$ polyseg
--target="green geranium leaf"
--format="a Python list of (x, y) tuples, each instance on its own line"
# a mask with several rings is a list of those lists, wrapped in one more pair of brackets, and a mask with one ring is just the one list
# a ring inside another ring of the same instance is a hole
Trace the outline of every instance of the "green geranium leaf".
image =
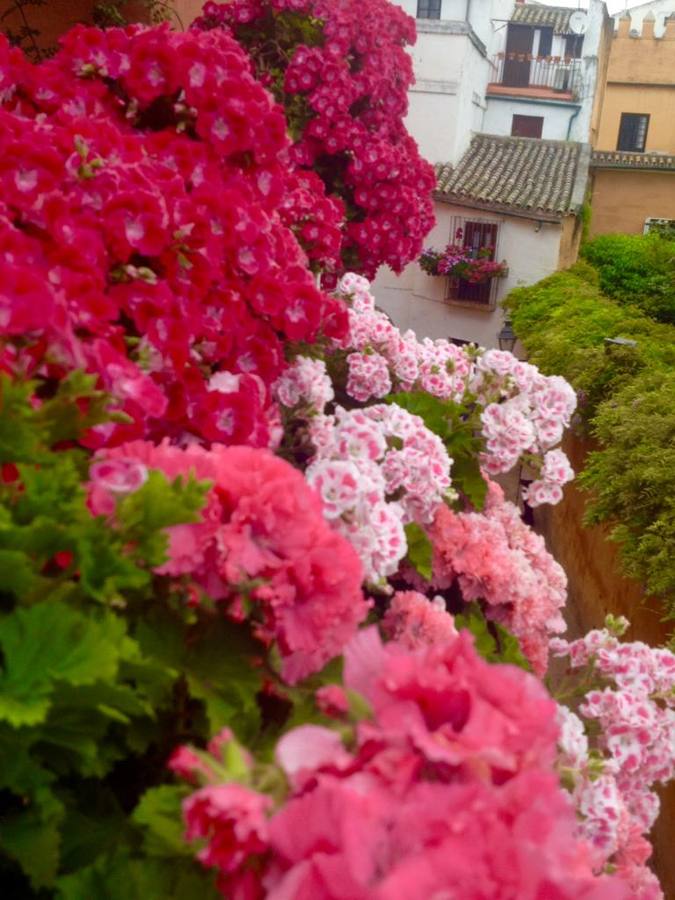
[(80, 782), (74, 790), (63, 796), (66, 801), (66, 814), (61, 827), (61, 870), (66, 872), (87, 867), (114, 847), (128, 844), (137, 839), (136, 831), (111, 791), (98, 782), (92, 780), (84, 783)]
[(433, 549), (431, 542), (423, 529), (416, 523), (410, 523), (405, 526), (405, 532), (408, 546), (407, 559), (413, 567), (425, 580), (430, 581), (432, 577), (432, 571)]
[(50, 791), (42, 791), (34, 802), (24, 811), (16, 814), (4, 816), (0, 828), (0, 847), (19, 864), (28, 877), (33, 887), (37, 889), (52, 886), (58, 870), (60, 843), (60, 826), (64, 813), (63, 806)]
[(477, 457), (471, 454), (458, 454), (454, 458), (451, 474), (454, 486), (462, 492), (476, 510), (481, 511), (484, 506), (488, 489), (488, 485), (481, 473), (479, 461)]
[(464, 612), (454, 616), (456, 628), (469, 630), (474, 635), (476, 651), (487, 661), (495, 663), (510, 663), (531, 672), (531, 667), (521, 650), (517, 638), (497, 623), (487, 621), (479, 607), (475, 604), (469, 604)]
[(195, 862), (184, 860), (175, 860), (170, 862), (165, 859), (135, 859), (124, 849), (101, 858), (93, 865), (58, 880), (56, 900), (139, 900), (153, 900), (161, 898), (168, 900), (218, 900), (221, 896), (215, 889), (213, 874), (203, 869)]
[(32, 591), (39, 580), (34, 571), (30, 560), (25, 553), (16, 550), (0, 549), (0, 592), (12, 595), (18, 599)]
[(482, 510), (487, 492), (487, 484), (480, 473), (479, 456), (482, 449), (482, 440), (476, 433), (472, 414), (462, 406), (452, 402), (439, 399), (425, 392), (403, 392), (390, 395), (386, 398), (388, 403), (394, 403), (411, 413), (422, 418), (427, 428), (440, 438), (453, 462), (451, 473), (453, 487), (462, 493), (475, 509)]
[(116, 673), (125, 631), (124, 622), (109, 613), (92, 619), (59, 602), (48, 602), (17, 610), (0, 621), (0, 646), (3, 652), (3, 671), (0, 677), (0, 718), (16, 726), (37, 724), (46, 718), (55, 681), (65, 681), (74, 686), (92, 684), (99, 680), (112, 679)]
[(131, 818), (144, 829), (144, 849), (148, 855), (166, 857), (182, 856), (193, 857), (194, 849), (185, 841), (185, 831), (182, 815), (182, 802), (193, 791), (187, 786), (165, 785), (146, 791)]

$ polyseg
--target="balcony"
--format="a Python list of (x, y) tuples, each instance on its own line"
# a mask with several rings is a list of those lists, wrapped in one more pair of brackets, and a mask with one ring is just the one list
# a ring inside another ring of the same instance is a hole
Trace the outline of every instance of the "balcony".
[(581, 59), (551, 56), (539, 57), (528, 54), (514, 53), (499, 53), (490, 61), (492, 70), (487, 90), (488, 95), (562, 100), (567, 102), (578, 100), (581, 94), (582, 80)]

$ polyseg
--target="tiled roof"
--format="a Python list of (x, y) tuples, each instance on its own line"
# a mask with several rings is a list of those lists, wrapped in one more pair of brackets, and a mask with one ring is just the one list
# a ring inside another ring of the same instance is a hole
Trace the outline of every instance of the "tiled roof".
[(555, 33), (562, 34), (570, 34), (569, 23), (570, 15), (574, 10), (570, 8), (548, 6), (533, 4), (516, 3), (515, 8), (510, 21), (517, 24), (530, 25), (534, 27), (552, 27)]
[(675, 171), (675, 154), (661, 154), (646, 152), (604, 151), (593, 151), (591, 159), (591, 165), (597, 168), (641, 169)]
[(499, 209), (543, 214), (557, 218), (576, 210), (573, 197), (582, 144), (571, 142), (478, 134), (473, 137), (469, 148), (457, 165), (440, 164), (436, 167), (438, 199), (471, 205), (469, 201)]

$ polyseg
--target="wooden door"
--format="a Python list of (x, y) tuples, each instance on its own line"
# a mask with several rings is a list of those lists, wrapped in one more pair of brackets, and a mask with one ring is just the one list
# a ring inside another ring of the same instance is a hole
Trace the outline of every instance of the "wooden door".
[(530, 79), (530, 68), (531, 62), (529, 58), (532, 53), (534, 30), (529, 26), (509, 24), (507, 34), (506, 53), (502, 78), (502, 84), (517, 87), (525, 87), (529, 85)]

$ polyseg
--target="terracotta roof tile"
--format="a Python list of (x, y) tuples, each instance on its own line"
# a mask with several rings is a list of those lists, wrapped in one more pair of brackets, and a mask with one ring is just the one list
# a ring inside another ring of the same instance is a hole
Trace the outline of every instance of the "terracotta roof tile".
[(473, 137), (469, 148), (457, 165), (441, 164), (436, 166), (437, 184), (436, 197), (441, 200), (461, 202), (473, 201), (499, 209), (545, 214), (560, 217), (574, 211), (572, 200), (579, 161), (581, 144), (571, 142), (478, 134)]
[(517, 24), (530, 25), (534, 27), (553, 27), (554, 33), (563, 34), (570, 33), (569, 23), (570, 15), (575, 10), (571, 8), (548, 6), (533, 4), (521, 4), (517, 3), (510, 21)]

